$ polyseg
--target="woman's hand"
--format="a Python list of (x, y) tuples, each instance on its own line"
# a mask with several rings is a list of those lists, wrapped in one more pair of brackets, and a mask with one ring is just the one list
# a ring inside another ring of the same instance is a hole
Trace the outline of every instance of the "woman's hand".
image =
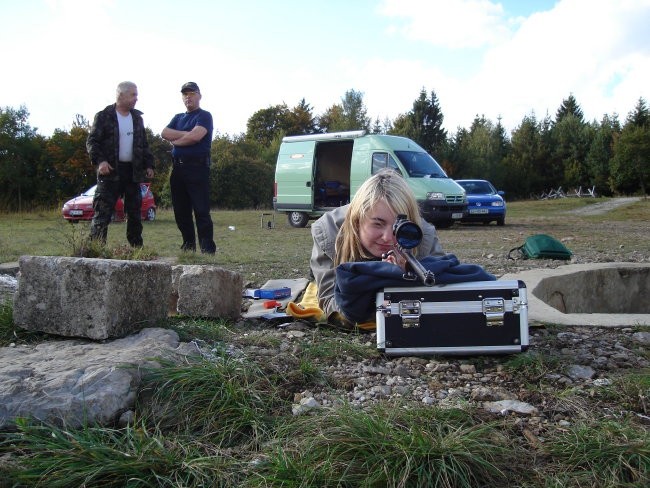
[(405, 269), (406, 260), (398, 253), (392, 250), (386, 253), (382, 254), (382, 262), (388, 262), (394, 264), (398, 266), (403, 270)]

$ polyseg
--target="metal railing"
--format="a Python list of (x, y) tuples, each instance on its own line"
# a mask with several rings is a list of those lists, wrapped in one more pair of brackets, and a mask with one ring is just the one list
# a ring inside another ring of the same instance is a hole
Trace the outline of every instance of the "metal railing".
[(551, 188), (550, 190), (544, 191), (540, 194), (531, 194), (531, 199), (535, 199), (544, 200), (561, 198), (574, 197), (590, 197), (595, 198), (596, 196), (595, 186), (588, 188), (583, 189), (583, 187), (574, 188), (568, 191), (564, 191), (561, 186), (556, 189)]

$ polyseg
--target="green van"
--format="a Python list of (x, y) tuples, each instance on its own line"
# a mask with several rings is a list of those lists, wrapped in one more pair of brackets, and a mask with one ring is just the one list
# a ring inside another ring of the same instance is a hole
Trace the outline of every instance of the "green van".
[(369, 176), (386, 167), (396, 170), (406, 179), (418, 200), (423, 218), (440, 227), (446, 227), (463, 218), (467, 211), (467, 202), (464, 189), (448, 176), (436, 161), (423, 149), (409, 138), (386, 135), (369, 135), (364, 131), (343, 132), (284, 137), (277, 157), (273, 206), (275, 211), (287, 213), (290, 226), (305, 227), (310, 219), (315, 219), (327, 211), (348, 203), (359, 187)]

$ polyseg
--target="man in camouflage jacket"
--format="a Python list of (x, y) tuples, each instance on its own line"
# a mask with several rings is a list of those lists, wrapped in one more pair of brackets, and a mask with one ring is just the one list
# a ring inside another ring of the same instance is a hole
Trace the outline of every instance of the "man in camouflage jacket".
[(131, 82), (123, 82), (118, 85), (116, 103), (108, 106), (96, 114), (88, 136), (86, 145), (91, 161), (97, 172), (97, 186), (93, 200), (94, 216), (91, 224), (90, 237), (106, 242), (108, 225), (111, 221), (117, 199), (124, 195), (124, 205), (127, 222), (126, 236), (129, 244), (134, 247), (143, 246), (141, 215), (142, 196), (139, 183), (154, 177), (154, 163), (153, 156), (149, 148), (141, 112), (134, 108), (137, 101), (137, 86)]

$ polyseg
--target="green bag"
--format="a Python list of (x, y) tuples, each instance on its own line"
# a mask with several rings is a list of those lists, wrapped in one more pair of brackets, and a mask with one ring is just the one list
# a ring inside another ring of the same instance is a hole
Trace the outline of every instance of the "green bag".
[(508, 254), (508, 259), (514, 259), (511, 255), (514, 251), (518, 251), (520, 255), (524, 259), (551, 259), (568, 260), (572, 257), (572, 252), (556, 239), (546, 234), (538, 234), (527, 237), (523, 245), (511, 249)]

